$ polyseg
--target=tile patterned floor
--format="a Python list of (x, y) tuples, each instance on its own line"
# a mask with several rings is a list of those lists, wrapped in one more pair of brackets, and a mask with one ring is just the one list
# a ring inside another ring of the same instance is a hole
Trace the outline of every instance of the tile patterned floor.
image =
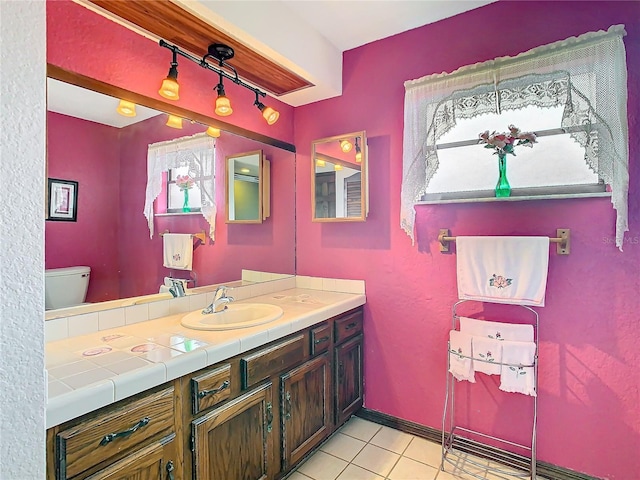
[[(439, 470), (441, 459), (441, 445), (388, 427), (379, 425), (357, 417), (353, 417), (342, 427), (293, 473), (286, 480), (467, 480), (477, 478), (460, 472), (459, 467), (446, 464), (444, 472)], [(475, 471), (481, 478), (491, 480), (510, 480), (518, 477), (497, 475), (487, 472), (486, 468), (476, 467)], [(490, 465), (489, 461), (469, 455), (460, 461), (472, 460), (483, 465)]]

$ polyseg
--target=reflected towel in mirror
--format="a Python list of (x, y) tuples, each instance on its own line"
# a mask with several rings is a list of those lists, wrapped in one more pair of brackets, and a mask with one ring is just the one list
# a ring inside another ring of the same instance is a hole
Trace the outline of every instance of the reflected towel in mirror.
[(192, 270), (193, 247), (193, 243), (191, 234), (175, 234), (165, 233), (162, 238), (163, 238), (164, 266), (171, 269)]

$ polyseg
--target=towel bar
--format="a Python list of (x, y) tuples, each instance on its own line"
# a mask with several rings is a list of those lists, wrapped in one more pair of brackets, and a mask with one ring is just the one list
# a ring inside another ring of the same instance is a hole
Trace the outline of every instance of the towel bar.
[[(206, 232), (203, 230), (202, 232), (191, 234), (191, 237), (200, 240), (202, 244), (205, 244), (206, 240)], [(165, 234), (171, 233), (167, 230), (158, 234), (162, 237)]]
[[(568, 255), (570, 252), (570, 229), (559, 228), (556, 233), (557, 237), (550, 237), (549, 239), (550, 243), (556, 243), (556, 253), (559, 255)], [(449, 252), (449, 242), (456, 242), (456, 237), (449, 234), (449, 229), (439, 229), (438, 241), (440, 244), (440, 252)]]

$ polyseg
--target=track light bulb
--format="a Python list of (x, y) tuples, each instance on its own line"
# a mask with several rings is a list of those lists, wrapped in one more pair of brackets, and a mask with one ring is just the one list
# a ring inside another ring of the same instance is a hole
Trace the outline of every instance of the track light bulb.
[(220, 137), (221, 133), (220, 129), (219, 129), (209, 126), (206, 131), (206, 134), (212, 137), (216, 138)]
[(347, 139), (340, 141), (340, 145), (341, 149), (344, 153), (347, 153), (351, 151), (353, 147), (353, 146)]
[(319, 167), (325, 167), (326, 163), (325, 160), (320, 159), (316, 159), (316, 166)]
[(226, 97), (223, 85), (221, 81), (217, 86), (218, 97), (216, 98), (215, 107), (215, 113), (220, 116), (228, 116), (232, 114), (233, 110), (231, 106), (230, 100)]
[(118, 114), (128, 117), (136, 117), (136, 107), (134, 103), (129, 101), (124, 100), (120, 100), (119, 104), (116, 110)]
[(335, 164), (337, 165), (334, 165), (334, 169), (335, 171), (339, 171), (343, 170), (343, 166), (339, 164)]
[(166, 125), (167, 126), (172, 127), (170, 128), (182, 129), (182, 118), (170, 114), (169, 113), (168, 118)]
[(175, 53), (174, 56), (174, 60), (171, 64), (167, 77), (163, 81), (160, 89), (158, 92), (161, 96), (169, 100), (175, 101), (179, 99), (179, 85), (177, 81), (177, 74), (178, 76), (177, 67), (177, 63), (175, 59)]

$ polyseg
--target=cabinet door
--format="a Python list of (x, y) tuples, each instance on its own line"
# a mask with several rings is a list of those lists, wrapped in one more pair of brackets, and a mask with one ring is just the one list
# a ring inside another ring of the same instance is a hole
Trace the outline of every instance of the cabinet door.
[(363, 384), (362, 361), (362, 342), (363, 336), (359, 335), (335, 348), (335, 365), (336, 373), (335, 377), (336, 381), (335, 387), (336, 395), (336, 426), (341, 425), (345, 421), (363, 405)]
[(155, 442), (145, 447), (135, 451), (118, 461), (86, 478), (86, 480), (172, 480), (174, 477), (174, 465), (172, 443), (175, 437), (175, 433), (160, 441)]
[(274, 470), (278, 471), (272, 431), (273, 423), (272, 386), (268, 383), (245, 394), (229, 402), (192, 422), (193, 476), (195, 480), (267, 480), (274, 477)]
[(328, 354), (326, 353), (281, 376), (281, 393), (282, 449), (283, 471), (295, 464), (307, 453), (328, 435), (331, 423), (330, 414), (330, 371)]

